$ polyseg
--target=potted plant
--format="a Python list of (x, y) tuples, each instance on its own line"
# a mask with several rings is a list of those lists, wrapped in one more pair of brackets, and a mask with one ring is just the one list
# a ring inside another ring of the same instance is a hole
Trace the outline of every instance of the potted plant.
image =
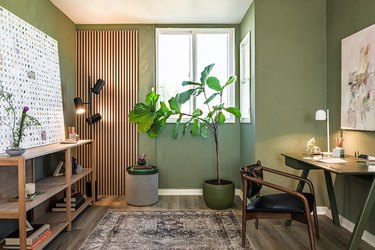
[[(129, 122), (138, 124), (138, 130), (141, 132), (146, 132), (150, 137), (155, 138), (166, 124), (167, 119), (172, 115), (178, 116), (171, 132), (173, 138), (177, 138), (180, 130), (184, 135), (189, 127), (191, 134), (195, 136), (199, 135), (204, 138), (208, 137), (209, 132), (211, 132), (215, 142), (216, 162), (216, 179), (204, 181), (203, 190), (203, 195), (207, 206), (216, 209), (224, 209), (230, 207), (233, 201), (234, 193), (234, 186), (233, 182), (222, 179), (220, 173), (219, 138), (219, 126), (225, 122), (226, 118), (224, 112), (232, 113), (238, 119), (241, 115), (239, 110), (235, 107), (226, 107), (223, 101), (223, 91), (236, 81), (236, 76), (231, 76), (224, 85), (221, 85), (219, 80), (213, 76), (208, 76), (215, 64), (212, 64), (205, 67), (201, 73), (200, 82), (183, 81), (181, 85), (189, 87), (185, 91), (177, 94), (168, 100), (168, 105), (160, 100), (158, 109), (157, 110), (159, 95), (152, 90), (146, 97), (145, 103), (139, 103), (135, 105), (133, 110), (129, 113)], [(204, 97), (204, 104), (207, 108), (208, 112), (204, 113), (201, 108), (197, 108), (191, 113), (183, 113), (180, 106), (185, 103), (195, 96), (195, 97), (200, 95)], [(212, 100), (219, 98), (219, 104), (213, 105)], [(211, 89), (214, 92), (208, 97), (207, 88)], [(187, 121), (182, 122), (183, 117), (188, 118)]]
[(11, 117), (11, 122), (5, 122), (0, 119), (0, 123), (8, 127), (11, 131), (12, 138), (11, 145), (6, 149), (6, 153), (11, 156), (15, 156), (22, 155), (26, 150), (20, 146), (21, 143), (25, 134), (25, 130), (30, 126), (34, 125), (38, 126), (42, 124), (35, 118), (27, 114), (29, 107), (25, 106), (23, 108), (20, 116), (17, 120), (17, 112), (16, 108), (13, 103), (12, 98), (12, 94), (8, 92), (4, 91), (4, 87), (0, 84), (0, 101), (5, 101), (5, 111), (7, 115)]

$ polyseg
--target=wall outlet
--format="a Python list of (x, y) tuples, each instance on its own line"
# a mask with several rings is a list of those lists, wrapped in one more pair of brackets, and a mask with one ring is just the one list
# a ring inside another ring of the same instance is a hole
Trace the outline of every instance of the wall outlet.
[(46, 136), (46, 132), (44, 129), (41, 133), (41, 140), (44, 141), (47, 139)]

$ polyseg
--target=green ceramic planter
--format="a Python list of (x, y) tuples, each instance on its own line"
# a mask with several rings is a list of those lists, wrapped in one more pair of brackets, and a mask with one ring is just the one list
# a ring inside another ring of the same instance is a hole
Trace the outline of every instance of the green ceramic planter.
[(235, 189), (234, 183), (230, 181), (226, 180), (221, 180), (221, 185), (218, 185), (216, 179), (214, 180), (206, 180), (203, 185), (203, 197), (206, 204), (209, 208), (219, 210), (226, 209), (230, 207), (232, 205), (234, 197)]

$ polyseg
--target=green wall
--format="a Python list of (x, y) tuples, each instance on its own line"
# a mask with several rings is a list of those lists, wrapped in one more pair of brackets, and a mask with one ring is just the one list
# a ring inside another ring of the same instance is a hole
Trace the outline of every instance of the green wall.
[[(327, 101), (331, 114), (331, 138), (338, 137), (340, 133), (341, 81), (341, 40), (346, 37), (363, 29), (375, 23), (375, 2), (371, 0), (359, 0), (355, 1), (349, 0), (327, 0), (327, 83)], [(355, 222), (364, 202), (369, 189), (369, 182), (355, 177), (336, 176), (335, 191), (338, 205), (339, 213), (349, 220)], [(375, 155), (375, 132), (353, 131), (343, 131), (344, 143), (345, 152), (350, 155), (354, 155), (354, 151), (358, 150), (362, 153), (371, 155)], [(368, 222), (367, 230), (373, 234), (375, 233), (375, 207), (373, 207), (371, 216)]]
[[(168, 125), (157, 139), (152, 139), (144, 134), (139, 134), (139, 153), (145, 153), (148, 163), (158, 166), (160, 171), (159, 180), (159, 188), (166, 189), (200, 189), (204, 180), (216, 177), (214, 161), (215, 159), (215, 150), (212, 137), (204, 140), (199, 137), (193, 137), (189, 135), (183, 136), (181, 134), (177, 140), (172, 139), (169, 132), (173, 125)], [(155, 28), (160, 27), (192, 27), (196, 28), (209, 27), (229, 27), (238, 29), (237, 25), (191, 25), (187, 24), (183, 25), (134, 25), (120, 24), (118, 25), (77, 25), (77, 30), (120, 30), (131, 29), (138, 30), (139, 34), (139, 101), (144, 101), (145, 96), (155, 84)], [(239, 173), (240, 161), (240, 132), (239, 123), (234, 124), (225, 124), (220, 129), (220, 146), (222, 173), (222, 177), (234, 181), (238, 188), (240, 183)], [(236, 37), (236, 49), (238, 46), (238, 34)], [(238, 90), (236, 94), (238, 97)]]
[[(255, 123), (256, 125), (255, 116), (255, 98), (256, 100), (255, 91), (255, 40), (255, 26), (254, 3), (252, 3), (240, 25), (240, 43), (247, 33), (249, 33), (250, 37), (250, 85), (251, 119), (251, 123), (241, 123), (240, 128), (240, 132), (241, 136), (240, 141), (240, 154), (241, 166), (252, 164), (255, 162)], [(238, 66), (240, 66), (239, 57), (238, 58)]]
[[(1, 6), (45, 33), (58, 41), (60, 67), (63, 95), (65, 124), (75, 124), (75, 117), (74, 106), (72, 101), (75, 96), (76, 66), (75, 24), (69, 19), (48, 0), (5, 0), (0, 2), (0, 6)], [(0, 220), (0, 239), (17, 227), (17, 221), (11, 220)]]
[[(254, 0), (253, 5), (247, 13), (240, 26), (242, 37), (249, 30), (253, 31), (254, 38), (255, 70), (252, 74), (252, 92), (255, 124), (241, 126), (246, 128), (246, 132), (240, 131), (249, 139), (254, 140), (254, 159), (248, 158), (255, 161), (259, 159), (267, 166), (299, 174), (299, 172), (285, 167), (283, 158), (279, 153), (286, 152), (304, 152), (306, 143), (311, 137), (316, 137), (319, 145), (323, 148), (325, 144), (324, 137), (325, 128), (323, 123), (319, 123), (314, 120), (315, 111), (325, 107), (326, 83), (326, 43), (325, 39), (326, 33), (325, 22), (326, 9), (325, 0)], [(309, 177), (314, 182), (318, 195), (318, 205), (326, 204), (326, 200), (324, 180), (321, 172), (312, 172)], [(244, 146), (241, 150), (242, 161), (248, 149)], [(270, 180), (281, 183), (282, 180), (269, 176)], [(295, 188), (295, 183), (288, 182), (288, 186)]]

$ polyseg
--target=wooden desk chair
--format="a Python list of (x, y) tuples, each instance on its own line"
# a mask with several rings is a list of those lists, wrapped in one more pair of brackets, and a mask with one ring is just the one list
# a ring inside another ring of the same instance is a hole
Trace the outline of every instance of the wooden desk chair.
[[(257, 161), (257, 163), (252, 165), (241, 168), (241, 172), (243, 188), (242, 228), (242, 244), (244, 247), (246, 234), (246, 221), (248, 220), (255, 219), (255, 228), (258, 229), (259, 219), (281, 219), (283, 218), (297, 221), (307, 225), (311, 249), (316, 249), (315, 237), (314, 230), (318, 239), (319, 237), (319, 232), (315, 198), (313, 184), (309, 180), (290, 174), (262, 166), (260, 161)], [(311, 193), (301, 193), (263, 180), (263, 171), (289, 178), (305, 182), (309, 187)], [(263, 185), (282, 192), (282, 193), (260, 196), (259, 193)], [(310, 212), (313, 212), (315, 229), (313, 226)], [(248, 199), (251, 199), (250, 203), (248, 205)]]

